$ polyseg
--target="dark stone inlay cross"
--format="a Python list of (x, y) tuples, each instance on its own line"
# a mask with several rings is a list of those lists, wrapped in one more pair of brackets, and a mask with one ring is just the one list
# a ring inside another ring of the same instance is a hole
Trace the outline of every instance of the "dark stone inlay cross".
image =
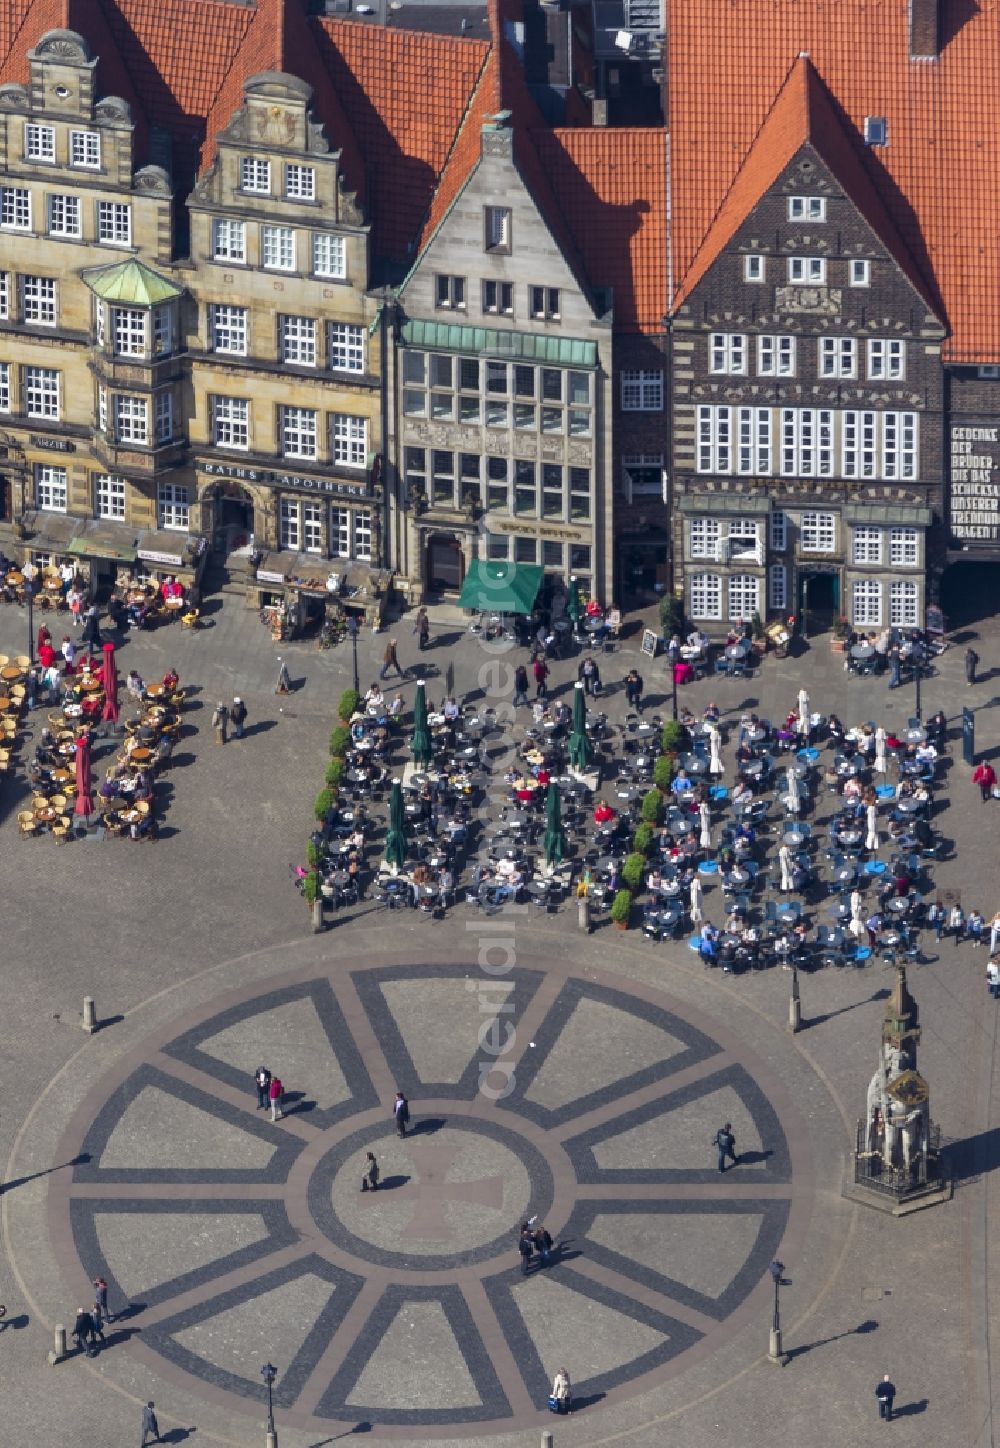
[[(419, 1173), (419, 1180), (391, 1190), (391, 1200), (412, 1202), (413, 1210), (409, 1221), (400, 1234), (403, 1239), (429, 1241), (447, 1241), (454, 1234), (449, 1227), (446, 1208), (449, 1202), (468, 1202), (494, 1210), (501, 1210), (503, 1203), (503, 1177), (498, 1175), (467, 1182), (448, 1182), (447, 1175), (462, 1148), (450, 1144), (426, 1142), (420, 1145), (418, 1161), (414, 1163)], [(379, 1202), (380, 1192), (367, 1198), (371, 1205)]]

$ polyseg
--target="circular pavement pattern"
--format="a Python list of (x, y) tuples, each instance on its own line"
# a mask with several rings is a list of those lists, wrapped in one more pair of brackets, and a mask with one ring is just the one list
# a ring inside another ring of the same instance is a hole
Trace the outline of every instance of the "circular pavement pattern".
[[(788, 1228), (793, 1205), (792, 1155), (774, 1103), (781, 1091), (667, 997), (588, 972), (523, 965), (497, 976), (470, 964), (315, 971), (229, 998), (159, 1037), (89, 1098), (64, 1144), (74, 1175), (51, 1188), (51, 1221), (66, 1273), (104, 1274), (132, 1350), (192, 1391), (238, 1406), (260, 1403), (259, 1365), (267, 1351), (281, 1367), (274, 1397), (287, 1422), (326, 1437), (336, 1423), (416, 1436), (507, 1430), (538, 1421), (554, 1370), (569, 1366), (578, 1405), (644, 1392), (734, 1331)], [(537, 1215), (558, 1243), (554, 1263), (522, 1275), (517, 1250), (518, 1225)], [(251, 1073), (262, 1062), (284, 1080), (287, 1115), (275, 1124), (257, 1106)], [(722, 1122), (733, 1122), (740, 1164), (719, 1175), (712, 1142)], [(396, 1137), (390, 1107), (397, 1087), (411, 1099), (412, 1121), (406, 1139)], [(377, 1194), (359, 1190), (368, 1149), (378, 1156), (382, 1181)]]

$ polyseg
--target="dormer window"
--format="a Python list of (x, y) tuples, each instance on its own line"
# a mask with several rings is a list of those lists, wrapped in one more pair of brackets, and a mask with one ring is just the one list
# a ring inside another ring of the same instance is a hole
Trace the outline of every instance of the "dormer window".
[(269, 195), (271, 191), (271, 167), (269, 161), (250, 156), (242, 156), (240, 163), (240, 187), (243, 191), (255, 194)]
[(793, 221), (826, 222), (826, 198), (817, 196), (793, 196), (788, 198), (788, 220)]
[(315, 200), (315, 171), (313, 167), (290, 163), (285, 165), (285, 194), (287, 199)]
[(509, 252), (511, 248), (511, 210), (505, 207), (489, 206), (485, 208), (485, 250), (492, 252)]
[(864, 135), (866, 143), (871, 146), (885, 146), (887, 142), (887, 122), (885, 117), (877, 116), (866, 116), (864, 126)]
[(27, 159), (49, 162), (55, 162), (55, 132), (54, 127), (32, 123), (26, 123), (24, 133), (24, 154)]

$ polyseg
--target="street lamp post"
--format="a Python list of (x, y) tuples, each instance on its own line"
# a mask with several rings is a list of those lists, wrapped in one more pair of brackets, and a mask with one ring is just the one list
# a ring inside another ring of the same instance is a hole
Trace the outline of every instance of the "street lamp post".
[(33, 596), (34, 592), (33, 579), (26, 577), (24, 581), (24, 593), (27, 605), (28, 653), (30, 667), (34, 665)]
[(921, 685), (923, 662), (922, 657), (915, 653), (914, 658), (914, 673), (916, 693), (915, 702), (915, 714), (918, 721), (922, 719), (921, 696)]
[(355, 615), (349, 615), (347, 626), (350, 636), (352, 648), (353, 680), (353, 688), (355, 693), (359, 693), (359, 680), (358, 667), (357, 644), (360, 626), (359, 621)]
[(675, 661), (671, 659), (669, 666), (671, 675), (672, 701), (672, 719), (676, 722), (678, 719), (678, 704), (677, 681), (675, 665)]
[(776, 1259), (769, 1264), (769, 1270), (774, 1286), (774, 1299), (772, 1323), (770, 1330), (768, 1360), (777, 1365), (785, 1365), (789, 1358), (783, 1353), (780, 1320), (780, 1307), (779, 1294), (783, 1279), (784, 1264)]
[(266, 1448), (278, 1448), (276, 1431), (274, 1423), (272, 1389), (277, 1376), (277, 1369), (268, 1361), (260, 1370), (266, 1386), (267, 1398), (267, 1425)]
[(797, 1033), (801, 1027), (801, 1008), (797, 962), (793, 954), (791, 965), (792, 975), (789, 1008), (788, 1028), (790, 1032)]

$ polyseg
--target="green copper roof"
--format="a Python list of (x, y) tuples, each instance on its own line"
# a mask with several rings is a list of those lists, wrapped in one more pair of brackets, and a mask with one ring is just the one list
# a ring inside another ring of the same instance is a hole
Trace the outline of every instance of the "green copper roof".
[(159, 303), (179, 297), (184, 290), (153, 271), (136, 259), (132, 258), (121, 263), (84, 273), (84, 279), (89, 288), (105, 301), (144, 307), (151, 307)]
[(529, 360), (576, 367), (595, 367), (597, 362), (597, 343), (581, 339), (503, 331), (452, 323), (411, 320), (402, 325), (403, 342), (409, 346), (510, 359)]

